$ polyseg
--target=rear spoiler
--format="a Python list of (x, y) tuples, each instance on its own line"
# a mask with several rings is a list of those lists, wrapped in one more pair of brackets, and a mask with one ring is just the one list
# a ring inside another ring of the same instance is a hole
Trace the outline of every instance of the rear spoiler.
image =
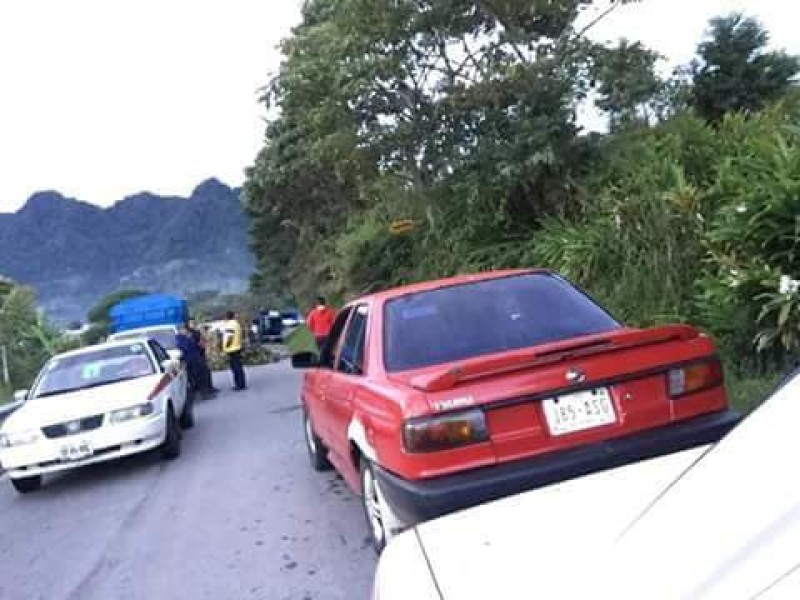
[(433, 372), (415, 376), (410, 381), (411, 387), (426, 392), (435, 392), (451, 389), (460, 383), (490, 376), (508, 373), (532, 367), (557, 363), (602, 352), (613, 352), (625, 349), (674, 341), (690, 340), (702, 335), (697, 329), (686, 325), (669, 325), (650, 329), (633, 329), (610, 332), (548, 344), (537, 349), (528, 348), (496, 355), (468, 359), (457, 365)]

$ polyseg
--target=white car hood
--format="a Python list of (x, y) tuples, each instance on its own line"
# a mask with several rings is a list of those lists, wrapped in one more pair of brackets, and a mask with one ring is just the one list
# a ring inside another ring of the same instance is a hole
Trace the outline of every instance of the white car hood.
[(162, 378), (162, 373), (64, 394), (31, 399), (9, 416), (2, 428), (3, 431), (17, 431), (45, 426), (94, 415), (101, 414), (147, 401), (149, 395)]
[(498, 597), (657, 599), (694, 598), (714, 599), (763, 598), (800, 598), (800, 481), (795, 464), (800, 453), (800, 377), (796, 378), (716, 446), (691, 450), (570, 481), (495, 502), (420, 525), (416, 533), (442, 596), (446, 600)]

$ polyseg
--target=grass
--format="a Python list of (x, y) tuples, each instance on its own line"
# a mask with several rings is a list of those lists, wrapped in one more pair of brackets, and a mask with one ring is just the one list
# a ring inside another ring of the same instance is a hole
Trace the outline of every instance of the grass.
[(781, 375), (777, 373), (765, 375), (761, 374), (729, 372), (726, 376), (726, 386), (731, 406), (745, 414), (751, 411), (761, 404), (775, 387), (781, 378)]

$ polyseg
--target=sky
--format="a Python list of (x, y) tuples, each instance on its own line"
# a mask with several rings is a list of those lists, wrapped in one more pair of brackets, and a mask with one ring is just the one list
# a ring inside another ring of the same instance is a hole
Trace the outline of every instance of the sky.
[[(251, 163), (263, 142), (265, 110), (257, 101), (258, 90), (280, 66), (279, 43), (299, 21), (301, 0), (139, 0), (126, 2), (103, 0), (0, 0), (0, 212), (16, 211), (33, 192), (48, 189), (103, 206), (143, 190), (172, 195), (188, 195), (199, 182), (213, 176), (233, 186), (242, 184), (244, 168)], [(597, 40), (639, 39), (665, 56), (663, 70), (689, 62), (710, 18), (736, 9), (759, 18), (771, 33), (774, 46), (800, 54), (800, 37), (795, 35), (800, 9), (795, 0), (644, 0), (639, 5), (622, 7), (592, 31)]]

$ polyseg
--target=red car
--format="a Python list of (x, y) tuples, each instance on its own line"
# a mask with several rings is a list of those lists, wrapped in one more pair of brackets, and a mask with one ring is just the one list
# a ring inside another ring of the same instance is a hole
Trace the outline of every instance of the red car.
[(420, 521), (503, 496), (604, 469), (718, 440), (738, 422), (738, 415), (728, 407), (720, 362), (710, 338), (690, 326), (674, 325), (642, 330), (622, 326), (585, 294), (554, 273), (539, 270), (484, 273), (402, 287), (357, 299), (341, 309), (321, 355), (300, 354), (293, 357), (294, 367), (307, 368), (302, 387), (305, 436), (313, 467), (321, 471), (332, 464), (361, 498), (375, 547), (379, 552), (397, 532)]

